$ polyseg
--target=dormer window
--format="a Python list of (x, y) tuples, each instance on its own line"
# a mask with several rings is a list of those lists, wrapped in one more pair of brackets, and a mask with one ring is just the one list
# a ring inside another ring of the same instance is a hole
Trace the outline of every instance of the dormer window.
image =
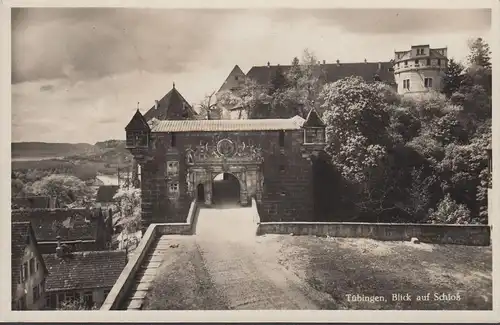
[(422, 48), (418, 49), (417, 50), (417, 55), (424, 55), (425, 53), (424, 54), (424, 49)]

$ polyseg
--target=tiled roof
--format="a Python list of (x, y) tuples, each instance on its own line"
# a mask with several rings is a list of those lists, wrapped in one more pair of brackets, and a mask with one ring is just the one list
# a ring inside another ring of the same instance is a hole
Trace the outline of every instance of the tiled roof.
[(20, 197), (12, 198), (12, 206), (14, 209), (27, 208), (31, 209), (42, 208), (50, 208), (51, 198), (47, 196), (31, 196), (29, 197)]
[(38, 242), (50, 241), (53, 242), (57, 241), (57, 236), (60, 236), (62, 241), (87, 240), (96, 240), (102, 214), (101, 209), (88, 209), (82, 208), (80, 209), (47, 209), (15, 210), (12, 211), (12, 221), (30, 221), (36, 236)]
[(290, 130), (296, 130), (300, 129), (304, 120), (303, 118), (297, 116), (289, 119), (249, 119), (227, 120), (170, 120), (158, 121), (156, 125), (153, 127), (152, 132), (208, 132), (231, 131), (267, 131)]
[[(395, 83), (394, 73), (390, 70), (393, 65), (391, 62), (362, 62), (360, 63), (320, 64), (317, 73), (319, 75), (328, 82), (334, 82), (343, 78), (353, 76), (358, 76), (369, 82), (373, 81), (376, 74), (381, 80), (392, 84)], [(266, 86), (272, 79), (280, 67), (284, 73), (291, 68), (291, 65), (271, 65), (269, 66), (255, 66), (250, 69), (246, 75), (247, 77), (252, 79), (258, 83)]]
[[(25, 248), (31, 240), (37, 246), (36, 237), (31, 226), (30, 222), (11, 222), (11, 258), (12, 282), (11, 284), (13, 293), (19, 281), (21, 263)], [(42, 260), (42, 267), (46, 267), (45, 266)]]
[(98, 188), (98, 190), (96, 198), (96, 202), (102, 203), (113, 202), (113, 198), (114, 196), (117, 192), (120, 186), (116, 185), (103, 185)]
[(138, 109), (130, 121), (125, 128), (126, 131), (132, 130), (130, 131), (143, 130), (149, 130), (149, 126), (146, 120), (142, 114)]
[(52, 291), (79, 289), (85, 289), (109, 287), (113, 286), (121, 273), (127, 262), (126, 251), (89, 251), (87, 252), (73, 252), (61, 258), (55, 254), (45, 254), (43, 257), (49, 273), (46, 282), (46, 291)]
[(197, 113), (179, 92), (174, 86), (163, 98), (158, 101), (158, 107), (153, 106), (144, 114), (144, 118), (148, 121), (154, 117), (161, 120), (171, 118), (171, 115), (181, 112), (187, 112), (187, 117), (192, 118), (197, 115)]

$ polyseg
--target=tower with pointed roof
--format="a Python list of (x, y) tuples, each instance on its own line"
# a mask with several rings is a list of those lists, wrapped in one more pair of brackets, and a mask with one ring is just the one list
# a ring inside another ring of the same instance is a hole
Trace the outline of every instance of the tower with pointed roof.
[[(226, 91), (235, 92), (239, 90), (243, 86), (246, 77), (245, 74), (237, 64), (234, 67), (218, 91), (215, 97), (219, 98), (219, 95)], [(247, 118), (243, 114), (241, 107), (227, 107), (221, 106), (220, 109), (222, 113), (223, 118), (230, 119), (236, 119)]]
[(442, 87), (442, 82), (447, 66), (448, 61), (447, 54), (447, 48), (432, 48), (428, 45), (414, 45), (407, 51), (396, 51), (394, 59), (394, 72), (398, 93), (404, 95), (410, 95), (428, 92), (432, 90), (440, 91)]
[(197, 113), (193, 108), (181, 94), (177, 89), (174, 82), (173, 87), (164, 97), (159, 100), (155, 100), (155, 105), (148, 110), (144, 115), (144, 118), (148, 121), (154, 118), (161, 120), (177, 120), (196, 119)]

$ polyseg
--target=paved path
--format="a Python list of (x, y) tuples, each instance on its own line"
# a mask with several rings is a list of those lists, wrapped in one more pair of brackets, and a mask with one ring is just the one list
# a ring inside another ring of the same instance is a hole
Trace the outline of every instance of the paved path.
[(256, 236), (256, 229), (251, 208), (239, 208), (226, 207), (222, 208), (204, 208), (200, 209), (196, 231), (194, 238), (197, 249), (217, 291), (224, 296), (229, 309), (250, 309), (254, 310), (263, 309), (319, 309), (317, 302), (326, 298), (317, 292), (291, 273), (278, 264), (276, 252), (273, 252), (273, 248), (258, 243), (259, 237)]

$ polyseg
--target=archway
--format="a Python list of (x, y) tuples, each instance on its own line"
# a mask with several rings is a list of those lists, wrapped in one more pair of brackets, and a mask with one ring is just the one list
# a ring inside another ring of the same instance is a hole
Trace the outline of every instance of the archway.
[(197, 185), (197, 201), (200, 202), (204, 202), (205, 200), (205, 192), (204, 185), (200, 183), (200, 184)]
[(221, 173), (214, 177), (212, 187), (212, 200), (213, 204), (219, 206), (219, 207), (239, 205), (240, 203), (240, 183), (237, 177), (230, 173)]

